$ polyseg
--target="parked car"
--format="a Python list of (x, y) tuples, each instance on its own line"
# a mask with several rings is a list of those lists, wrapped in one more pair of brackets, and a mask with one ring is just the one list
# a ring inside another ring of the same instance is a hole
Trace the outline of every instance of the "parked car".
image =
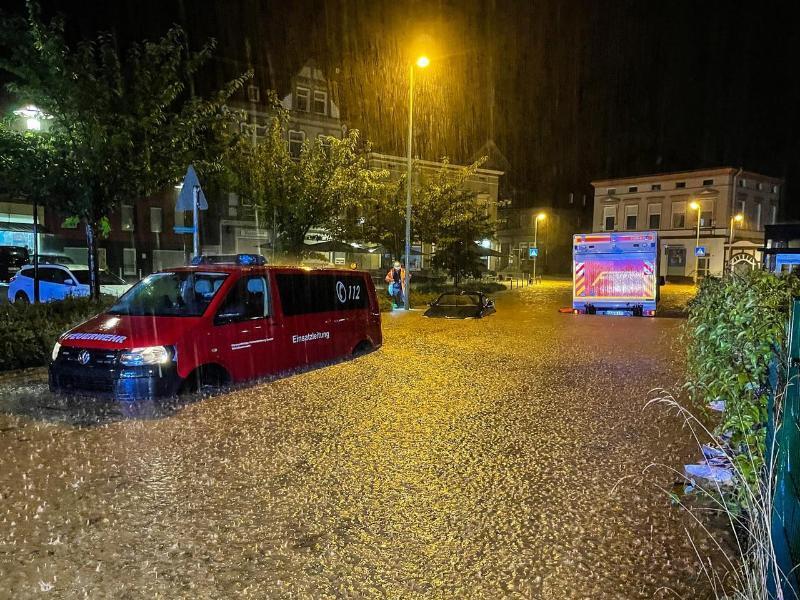
[(462, 291), (462, 292), (445, 293), (440, 295), (438, 299), (432, 302), (423, 316), (431, 318), (445, 318), (454, 319), (481, 318), (496, 312), (494, 302), (481, 292)]
[[(88, 296), (90, 292), (89, 287), (89, 268), (83, 265), (42, 264), (39, 268), (39, 298), (41, 302), (61, 300), (69, 296)], [(8, 301), (13, 302), (32, 303), (34, 296), (34, 265), (24, 265), (10, 281), (8, 289)], [(115, 275), (105, 270), (100, 270), (100, 288), (101, 294), (120, 296), (130, 289), (131, 285)]]
[(313, 270), (294, 267), (271, 267), (247, 254), (236, 264), (201, 264), (172, 268), (149, 276), (139, 282), (110, 309), (62, 335), (54, 346), (49, 371), (50, 390), (58, 393), (87, 392), (108, 394), (126, 402), (231, 382), (239, 382), (367, 351), (382, 345), (380, 310), (372, 282), (367, 272), (348, 270)]
[(22, 246), (0, 246), (0, 282), (6, 282), (10, 280), (29, 259), (29, 253), (26, 247)]

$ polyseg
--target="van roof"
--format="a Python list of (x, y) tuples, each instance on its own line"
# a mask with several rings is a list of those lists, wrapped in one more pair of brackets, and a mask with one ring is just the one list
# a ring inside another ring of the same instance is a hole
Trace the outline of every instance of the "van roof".
[(210, 264), (179, 266), (163, 269), (162, 272), (191, 272), (195, 271), (206, 272), (216, 272), (229, 273), (259, 271), (277, 271), (296, 272), (319, 273), (360, 274), (369, 275), (367, 271), (332, 267), (326, 267), (314, 268), (292, 265), (256, 265), (248, 266), (225, 263), (218, 264)]

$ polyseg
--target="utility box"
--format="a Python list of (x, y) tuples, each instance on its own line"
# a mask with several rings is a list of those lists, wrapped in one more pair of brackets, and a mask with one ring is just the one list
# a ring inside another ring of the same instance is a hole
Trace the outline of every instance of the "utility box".
[(659, 248), (657, 232), (607, 232), (603, 233), (577, 234), (573, 236), (573, 312), (583, 314), (598, 314), (648, 316), (655, 316), (659, 294)]

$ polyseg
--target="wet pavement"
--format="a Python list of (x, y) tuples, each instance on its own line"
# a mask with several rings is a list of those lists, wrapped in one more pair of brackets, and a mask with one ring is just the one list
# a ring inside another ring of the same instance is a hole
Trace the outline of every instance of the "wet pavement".
[(290, 377), (204, 398), (148, 419), (122, 419), (112, 411), (62, 406), (46, 392), (42, 369), (6, 377), (0, 387), (0, 597), (231, 598), (598, 598), (705, 597), (707, 588), (684, 528), (693, 526), (670, 502), (665, 491), (675, 479), (663, 468), (641, 473), (654, 461), (678, 467), (696, 452), (675, 418), (655, 410), (642, 411), (650, 388), (680, 384), (682, 353), (676, 341), (682, 320), (575, 316), (556, 312), (570, 301), (568, 284), (547, 284), (497, 295), (497, 314), (483, 320), (460, 322), (422, 319), (419, 312), (384, 315), (385, 346), (367, 356)]

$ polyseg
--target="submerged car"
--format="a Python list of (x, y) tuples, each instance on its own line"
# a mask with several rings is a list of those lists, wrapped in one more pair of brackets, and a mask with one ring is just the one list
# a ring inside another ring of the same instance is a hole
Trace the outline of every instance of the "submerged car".
[(496, 312), (494, 302), (484, 294), (480, 292), (473, 292), (463, 291), (441, 294), (438, 299), (431, 303), (429, 309), (424, 313), (424, 317), (435, 318), (463, 319), (472, 318), (481, 318)]

